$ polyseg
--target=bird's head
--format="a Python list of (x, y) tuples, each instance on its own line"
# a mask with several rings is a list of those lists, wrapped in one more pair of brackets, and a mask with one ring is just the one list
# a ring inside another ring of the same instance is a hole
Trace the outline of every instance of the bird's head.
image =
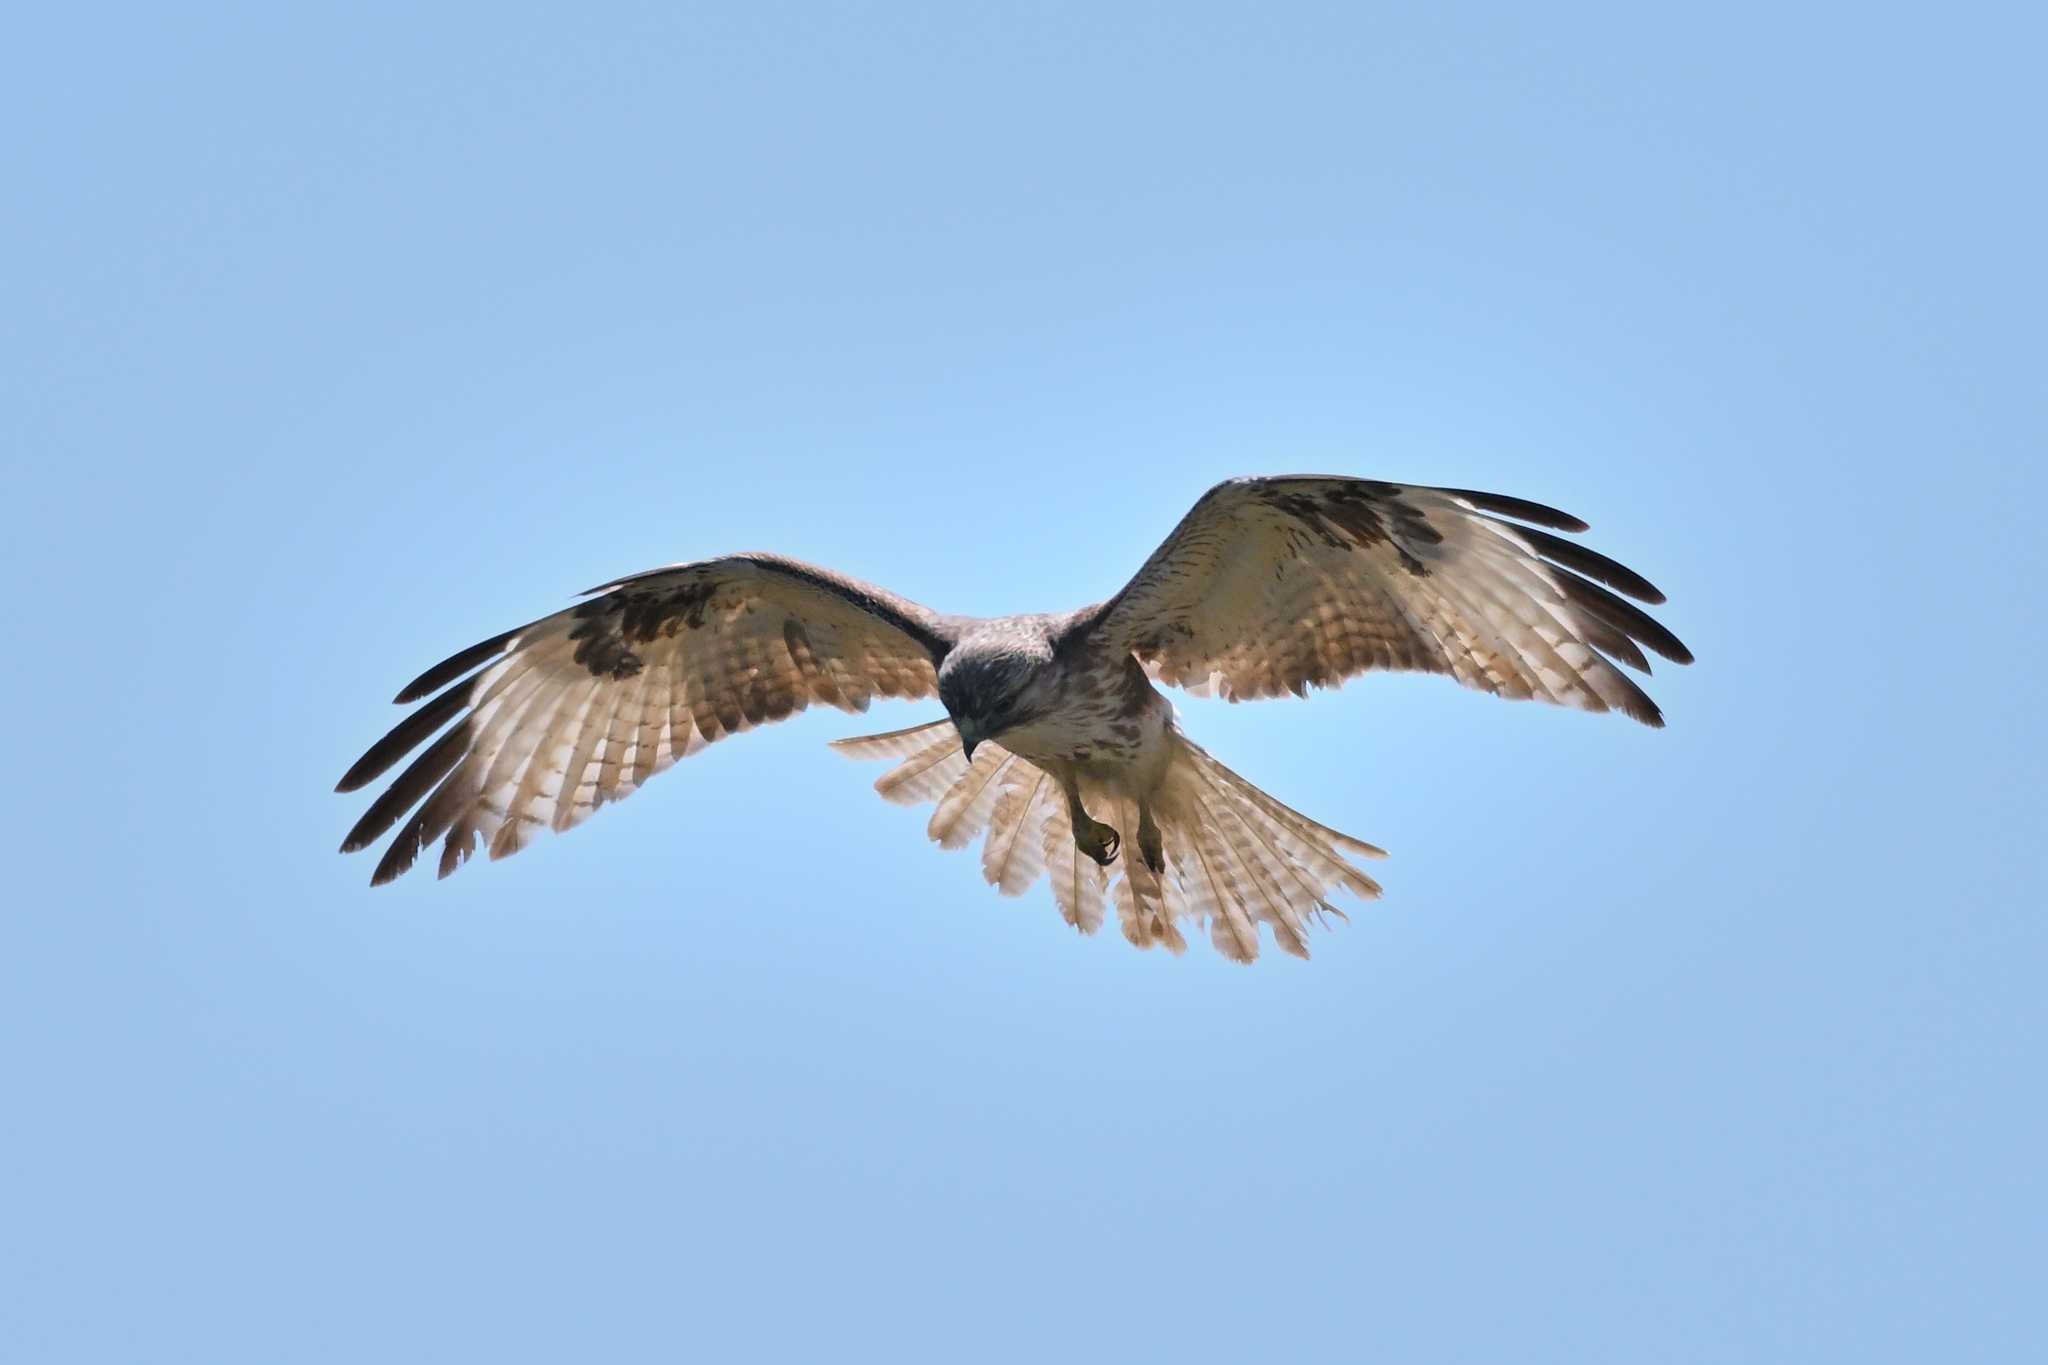
[(1040, 718), (1051, 706), (1055, 675), (1052, 648), (1042, 636), (1019, 631), (994, 631), (965, 639), (948, 654), (938, 670), (939, 695), (960, 734), (962, 745), (970, 761), (977, 744)]

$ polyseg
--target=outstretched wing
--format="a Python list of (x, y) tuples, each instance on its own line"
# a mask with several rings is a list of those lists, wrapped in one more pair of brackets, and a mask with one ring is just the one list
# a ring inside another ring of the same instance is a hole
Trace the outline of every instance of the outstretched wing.
[(422, 675), (397, 695), (401, 705), (446, 688), (370, 748), (337, 785), (345, 793), (368, 784), (453, 721), (387, 788), (342, 842), (343, 853), (367, 847), (418, 805), (376, 868), (372, 884), (386, 883), (409, 869), (425, 845), (444, 838), (439, 875), (452, 873), (483, 842), (494, 859), (517, 852), (538, 828), (567, 829), (677, 760), (727, 735), (788, 716), (815, 701), (863, 712), (873, 696), (918, 698), (936, 693), (935, 666), (953, 635), (948, 619), (869, 585), (779, 555), (747, 554), (648, 571), (593, 590), (583, 603), (462, 651)]
[(1118, 595), (1081, 620), (1076, 628), (1132, 651), (1160, 681), (1241, 701), (1335, 684), (1370, 669), (1406, 669), (1448, 674), (1470, 687), (1514, 698), (1535, 698), (1598, 712), (1616, 709), (1651, 726), (1663, 724), (1657, 706), (1614, 662), (1649, 672), (1641, 646), (1682, 664), (1693, 657), (1676, 637), (1620, 594), (1658, 604), (1664, 596), (1638, 573), (1546, 530), (1585, 531), (1584, 522), (1546, 506), (1499, 495), (1325, 476), (1232, 479), (1207, 492)]

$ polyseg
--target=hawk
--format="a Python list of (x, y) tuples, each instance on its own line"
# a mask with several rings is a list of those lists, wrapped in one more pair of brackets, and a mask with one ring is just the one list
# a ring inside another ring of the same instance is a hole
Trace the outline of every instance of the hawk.
[(1335, 912), (1335, 891), (1376, 898), (1381, 888), (1354, 864), (1383, 851), (1306, 817), (1224, 766), (1184, 734), (1158, 683), (1237, 701), (1305, 693), (1375, 669), (1431, 671), (1505, 698), (1532, 698), (1662, 726), (1660, 710), (1617, 663), (1648, 673), (1644, 648), (1683, 665), (1693, 657), (1676, 637), (1629, 600), (1665, 601), (1644, 577), (1553, 532), (1584, 532), (1586, 523), (1545, 505), (1495, 494), (1329, 476), (1234, 478), (1207, 492), (1123, 588), (1104, 602), (1069, 612), (982, 619), (944, 614), (819, 566), (768, 553), (739, 554), (645, 571), (590, 590), (580, 604), (462, 650), (406, 685), (396, 702), (427, 701), (370, 748), (337, 784), (342, 793), (365, 787), (425, 743), (344, 838), (343, 853), (364, 849), (404, 819), (371, 880), (391, 882), (438, 839), (443, 877), (483, 846), (494, 860), (518, 852), (540, 829), (566, 830), (707, 744), (822, 703), (859, 713), (876, 697), (939, 698), (946, 718), (834, 744), (853, 758), (898, 760), (875, 787), (895, 803), (937, 802), (928, 834), (951, 850), (981, 838), (985, 879), (1015, 896), (1046, 875), (1066, 923), (1091, 934), (1113, 903), (1126, 939), (1183, 950), (1183, 926), (1203, 931), (1227, 958), (1253, 960), (1263, 923), (1281, 949), (1306, 957), (1308, 923)]

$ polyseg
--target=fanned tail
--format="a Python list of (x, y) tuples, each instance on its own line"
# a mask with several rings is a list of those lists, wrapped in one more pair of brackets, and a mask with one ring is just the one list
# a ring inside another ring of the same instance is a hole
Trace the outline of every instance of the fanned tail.
[(1113, 902), (1125, 937), (1138, 947), (1184, 951), (1183, 921), (1205, 928), (1218, 952), (1243, 963), (1258, 956), (1262, 923), (1285, 952), (1307, 958), (1309, 922), (1327, 915), (1344, 916), (1329, 900), (1340, 889), (1365, 900), (1378, 897), (1381, 887), (1352, 863), (1356, 857), (1385, 857), (1384, 851), (1298, 813), (1261, 790), (1171, 728), (1167, 738), (1173, 748), (1159, 783), (1145, 800), (1161, 835), (1165, 871), (1156, 873), (1144, 862), (1138, 835), (1141, 802), (1129, 791), (1083, 781), (1083, 804), (1122, 835), (1121, 851), (1110, 869), (1101, 867), (1077, 848), (1060, 786), (1043, 769), (988, 741), (968, 763), (949, 720), (883, 734), (839, 741), (833, 747), (854, 757), (899, 759), (875, 785), (884, 798), (900, 804), (937, 803), (927, 833), (947, 849), (963, 848), (981, 836), (983, 876), (1005, 895), (1022, 895), (1045, 874), (1064, 919), (1082, 933), (1095, 933)]

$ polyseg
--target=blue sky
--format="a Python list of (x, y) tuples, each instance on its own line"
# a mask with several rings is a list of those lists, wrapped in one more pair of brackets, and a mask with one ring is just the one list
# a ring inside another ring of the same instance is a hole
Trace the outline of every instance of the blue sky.
[[(2041, 21), (2016, 7), (958, 6), (107, 6), (23, 16), (1, 58), (0, 446), (13, 521), (6, 823), (16, 878), (0, 950), (0, 1332), (30, 1361), (587, 1359), (1996, 1360), (2042, 1350), (2043, 560)], [(813, 715), (705, 752), (590, 824), (507, 862), (369, 891), (370, 860), (332, 852), (365, 800), (330, 793), (420, 667), (621, 572), (748, 547), (839, 565), (946, 611), (1055, 610), (1112, 592), (1214, 479), (1300, 469), (1485, 488), (1562, 505), (1671, 595), (1661, 614), (1701, 659), (1652, 679), (1668, 730), (1488, 699), (1431, 678), (1371, 678), (1297, 704), (1180, 703), (1194, 737), (1283, 800), (1389, 848), (1385, 899), (1314, 942), (1314, 962), (1152, 956), (1064, 929), (1045, 892), (1004, 901), (824, 741), (934, 715), (929, 705)]]

